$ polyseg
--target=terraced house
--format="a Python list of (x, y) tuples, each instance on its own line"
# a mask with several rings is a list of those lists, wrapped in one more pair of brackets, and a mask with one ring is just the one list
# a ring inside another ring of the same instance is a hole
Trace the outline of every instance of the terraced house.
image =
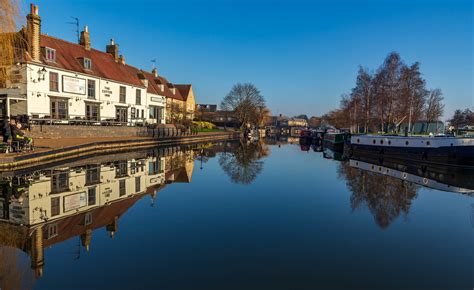
[[(119, 54), (119, 47), (112, 39), (103, 52), (92, 47), (89, 30), (87, 25), (81, 33), (79, 43), (74, 43), (46, 35), (41, 33), (41, 21), (37, 6), (31, 4), (31, 10), (27, 17), (27, 26), (18, 32), (25, 43), (17, 51), (18, 62), (7, 70), (12, 76), (9, 81), (0, 84), (0, 115), (17, 116), (26, 115), (34, 119), (43, 119), (55, 122), (66, 122), (83, 121), (95, 124), (99, 123), (137, 125), (163, 124), (167, 121), (180, 121), (193, 116), (186, 111), (186, 99), (194, 99), (191, 85), (176, 85), (159, 75), (157, 69), (148, 72), (126, 64), (124, 56)], [(182, 117), (173, 119), (167, 116), (167, 106), (170, 102), (179, 104), (172, 113)], [(181, 87), (190, 87), (185, 96), (181, 95)]]

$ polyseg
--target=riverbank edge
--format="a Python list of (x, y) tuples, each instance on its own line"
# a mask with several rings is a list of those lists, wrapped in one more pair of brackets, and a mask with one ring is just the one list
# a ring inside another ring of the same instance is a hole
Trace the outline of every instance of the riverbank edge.
[(84, 157), (100, 153), (106, 153), (108, 154), (139, 149), (144, 149), (159, 146), (170, 146), (191, 144), (205, 142), (210, 142), (238, 140), (240, 137), (240, 132), (221, 132), (223, 133), (201, 134), (190, 136), (175, 137), (160, 139), (139, 139), (95, 142), (45, 151), (41, 152), (15, 156), (10, 156), (0, 157), (0, 171), (16, 170), (55, 162)]

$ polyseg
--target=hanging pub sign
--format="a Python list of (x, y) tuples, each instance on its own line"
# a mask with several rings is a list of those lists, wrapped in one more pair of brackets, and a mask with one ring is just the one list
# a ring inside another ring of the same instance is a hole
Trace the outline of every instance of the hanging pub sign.
[(62, 78), (62, 86), (63, 92), (76, 94), (85, 95), (86, 93), (86, 83), (85, 79), (82, 79), (63, 75)]

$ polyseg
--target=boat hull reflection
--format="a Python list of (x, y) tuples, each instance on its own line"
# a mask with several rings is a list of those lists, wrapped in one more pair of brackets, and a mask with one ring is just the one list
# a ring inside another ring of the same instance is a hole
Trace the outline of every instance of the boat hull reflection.
[(366, 171), (393, 177), (394, 178), (421, 185), (426, 187), (444, 191), (454, 192), (472, 195), (474, 192), (474, 170), (469, 168), (462, 168), (456, 169), (440, 166), (428, 166), (420, 164), (396, 161), (386, 159), (382, 162), (367, 158), (359, 158), (355, 159), (350, 159), (350, 166), (356, 168)]

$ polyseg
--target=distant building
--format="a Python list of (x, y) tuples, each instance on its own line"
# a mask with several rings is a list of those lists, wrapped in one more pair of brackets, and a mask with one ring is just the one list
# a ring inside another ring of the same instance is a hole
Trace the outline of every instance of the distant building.
[(217, 110), (215, 111), (208, 112), (204, 111), (198, 112), (195, 119), (199, 121), (203, 121), (210, 122), (220, 127), (230, 127), (237, 128), (241, 126), (240, 122), (237, 117), (236, 117), (234, 112), (230, 111)]
[(216, 112), (217, 110), (217, 105), (213, 104), (197, 104), (196, 107), (196, 112)]
[(309, 119), (308, 124), (309, 126), (313, 128), (317, 128), (317, 127), (321, 126), (322, 118), (314, 116), (313, 116)]
[(306, 119), (294, 118), (290, 118), (292, 119), (288, 120), (288, 127), (307, 127), (308, 123)]

